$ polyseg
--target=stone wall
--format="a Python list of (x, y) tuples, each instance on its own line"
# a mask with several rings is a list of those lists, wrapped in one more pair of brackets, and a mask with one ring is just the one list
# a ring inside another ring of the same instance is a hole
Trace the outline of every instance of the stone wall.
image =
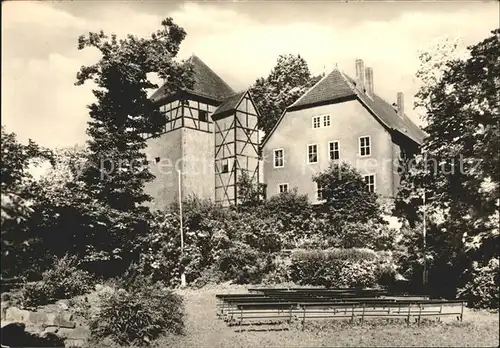
[(61, 300), (55, 305), (45, 307), (33, 311), (19, 308), (14, 306), (10, 306), (6, 303), (2, 302), (1, 326), (2, 330), (2, 346), (61, 346), (62, 343), (64, 347), (80, 347), (84, 345), (89, 336), (89, 328), (74, 316), (70, 311), (67, 301)]

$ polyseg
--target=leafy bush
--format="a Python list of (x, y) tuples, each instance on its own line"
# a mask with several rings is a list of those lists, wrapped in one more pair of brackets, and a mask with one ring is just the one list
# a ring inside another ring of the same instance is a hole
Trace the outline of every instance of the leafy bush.
[(289, 267), (290, 259), (285, 257), (286, 258), (280, 257), (276, 257), (273, 263), (273, 267), (268, 273), (263, 276), (262, 283), (267, 284), (284, 284), (290, 282)]
[(151, 276), (154, 281), (161, 281), (167, 284), (173, 285), (177, 283), (180, 278), (180, 255), (180, 245), (179, 222), (178, 215), (169, 212), (162, 214), (156, 213), (152, 222), (151, 232), (139, 239), (137, 248), (140, 255), (138, 263), (135, 267), (135, 272), (146, 276)]
[(340, 270), (338, 278), (336, 282), (338, 287), (373, 287), (376, 283), (376, 264), (371, 261), (364, 260), (359, 262), (352, 262), (346, 261), (341, 263), (342, 266)]
[(338, 224), (336, 229), (334, 229), (333, 234), (330, 239), (330, 243), (333, 243), (332, 247), (341, 248), (369, 248), (375, 250), (388, 250), (392, 249), (395, 235), (395, 231), (390, 229), (384, 224), (376, 222), (372, 222), (364, 223), (355, 222), (349, 223)]
[(251, 248), (265, 253), (274, 252), (281, 250), (282, 244), (280, 230), (280, 226), (275, 220), (268, 218), (260, 218), (248, 213), (242, 213), (228, 228), (228, 234), (232, 236), (237, 240), (247, 245)]
[(122, 289), (115, 292), (103, 294), (101, 300), (99, 314), (90, 321), (91, 336), (93, 340), (98, 341), (105, 339), (110, 339), (121, 345), (147, 345), (153, 340), (166, 333), (182, 334), (184, 330), (184, 310), (181, 297), (164, 288), (158, 282), (157, 284), (131, 288), (129, 291)]
[(381, 221), (381, 210), (380, 203), (376, 194), (367, 191), (365, 181), (362, 176), (357, 170), (346, 163), (332, 163), (326, 170), (313, 176), (313, 181), (322, 187), (322, 195), (325, 202), (319, 206), (323, 211), (328, 220), (334, 223), (353, 222), (358, 222), (365, 223), (371, 221)]
[(271, 271), (273, 267), (273, 261), (271, 255), (261, 253), (245, 244), (240, 242), (235, 242), (226, 252), (222, 254), (216, 262), (216, 268), (223, 276), (223, 280), (231, 280), (239, 284), (257, 283), (261, 282), (263, 276)]
[(499, 290), (498, 285), (500, 280), (499, 271), (499, 258), (492, 258), (485, 267), (479, 267), (478, 263), (474, 261), (471, 276), (471, 281), (465, 285), (465, 287), (459, 290), (459, 296), (460, 296), (468, 300), (468, 305), (475, 308), (499, 309)]
[(212, 285), (220, 283), (224, 278), (224, 275), (214, 267), (211, 267), (211, 268), (203, 270), (198, 278), (195, 279), (190, 285), (194, 288), (201, 288), (208, 285)]
[(76, 257), (66, 256), (55, 261), (53, 268), (46, 271), (42, 274), (42, 279), (39, 281), (27, 283), (23, 289), (22, 293), (23, 305), (29, 307), (52, 303), (60, 299), (66, 299), (89, 292), (92, 288), (94, 281), (93, 277), (87, 272), (76, 267), (77, 263)]
[(353, 249), (307, 250), (303, 250), (292, 253), (292, 258), (290, 268), (290, 274), (291, 280), (299, 284), (308, 285), (332, 287), (370, 287), (377, 284), (381, 274), (385, 274), (384, 268), (380, 267), (384, 264), (381, 260), (381, 256), (369, 249)]

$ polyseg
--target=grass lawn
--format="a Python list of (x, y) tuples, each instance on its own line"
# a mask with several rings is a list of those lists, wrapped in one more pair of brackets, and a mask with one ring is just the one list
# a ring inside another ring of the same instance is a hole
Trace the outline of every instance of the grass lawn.
[(325, 321), (318, 323), (307, 323), (304, 332), (299, 326), (295, 327), (280, 326), (288, 330), (273, 331), (265, 331), (256, 327), (251, 331), (238, 332), (236, 328), (228, 326), (216, 317), (216, 293), (227, 293), (246, 292), (246, 288), (242, 286), (229, 286), (221, 285), (216, 287), (204, 288), (200, 290), (177, 290), (183, 296), (186, 309), (186, 335), (178, 337), (166, 337), (159, 340), (154, 346), (161, 347), (196, 348), (201, 347), (343, 347), (381, 346), (392, 347), (406, 347), (410, 346), (431, 347), (499, 347), (499, 322), (498, 315), (480, 311), (465, 310), (463, 323), (456, 321), (424, 324), (419, 327), (413, 324), (408, 328), (405, 323), (384, 325), (367, 322), (362, 325), (351, 325), (345, 322), (336, 323)]

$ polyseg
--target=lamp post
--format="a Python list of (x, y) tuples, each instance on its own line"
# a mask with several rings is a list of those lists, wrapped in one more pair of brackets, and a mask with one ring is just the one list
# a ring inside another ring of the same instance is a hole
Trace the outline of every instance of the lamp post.
[[(183, 258), (184, 252), (184, 243), (183, 228), (183, 224), (182, 203), (182, 199), (181, 178), (181, 170), (177, 168), (178, 178), (178, 191), (179, 211), (180, 223), (181, 251), (181, 259)], [(181, 286), (184, 287), (186, 286), (186, 280), (184, 270), (182, 270), (181, 277)]]
[(423, 277), (422, 281), (424, 290), (426, 290), (427, 280), (428, 280), (427, 271), (426, 248), (426, 190), (425, 183), (426, 185), (427, 165), (427, 155), (425, 151), (424, 153), (424, 171), (423, 194), (423, 229), (422, 233), (423, 237)]

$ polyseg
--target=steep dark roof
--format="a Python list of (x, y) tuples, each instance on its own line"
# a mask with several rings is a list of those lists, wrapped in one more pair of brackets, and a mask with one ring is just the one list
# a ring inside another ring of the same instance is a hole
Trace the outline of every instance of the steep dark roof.
[(336, 69), (331, 72), (322, 79), (295, 102), (286, 109), (273, 129), (266, 138), (265, 143), (270, 138), (286, 113), (286, 111), (290, 111), (322, 105), (353, 98), (357, 98), (381, 123), (391, 130), (401, 133), (420, 145), (427, 134), (411, 121), (407, 115), (399, 115), (391, 105), (383, 99), (376, 95), (371, 98), (365, 93), (359, 91), (355, 86), (355, 80)]
[[(187, 92), (217, 101), (222, 101), (235, 94), (231, 87), (225, 82), (197, 56), (193, 55), (186, 62), (192, 63), (193, 71), (194, 84), (192, 89), (186, 90)], [(165, 89), (165, 85), (156, 91), (150, 98), (156, 101), (160, 99), (166, 95)]]
[(356, 95), (354, 91), (345, 82), (339, 70), (335, 69), (329, 74), (324, 77), (291, 105), (286, 109), (291, 110), (329, 102), (348, 97), (355, 97)]
[(216, 117), (223, 114), (230, 112), (236, 109), (240, 103), (242, 99), (247, 92), (248, 91), (245, 91), (238, 93), (228, 98), (216, 109), (212, 115), (212, 118)]
[(366, 93), (360, 93), (355, 87), (355, 80), (344, 74), (343, 75), (346, 81), (352, 86), (351, 88), (356, 91), (357, 96), (363, 104), (373, 112), (378, 119), (388, 127), (408, 137), (420, 145), (427, 135), (424, 131), (417, 126), (406, 114), (399, 115), (393, 106), (382, 98), (375, 94), (374, 95), (372, 100)]

